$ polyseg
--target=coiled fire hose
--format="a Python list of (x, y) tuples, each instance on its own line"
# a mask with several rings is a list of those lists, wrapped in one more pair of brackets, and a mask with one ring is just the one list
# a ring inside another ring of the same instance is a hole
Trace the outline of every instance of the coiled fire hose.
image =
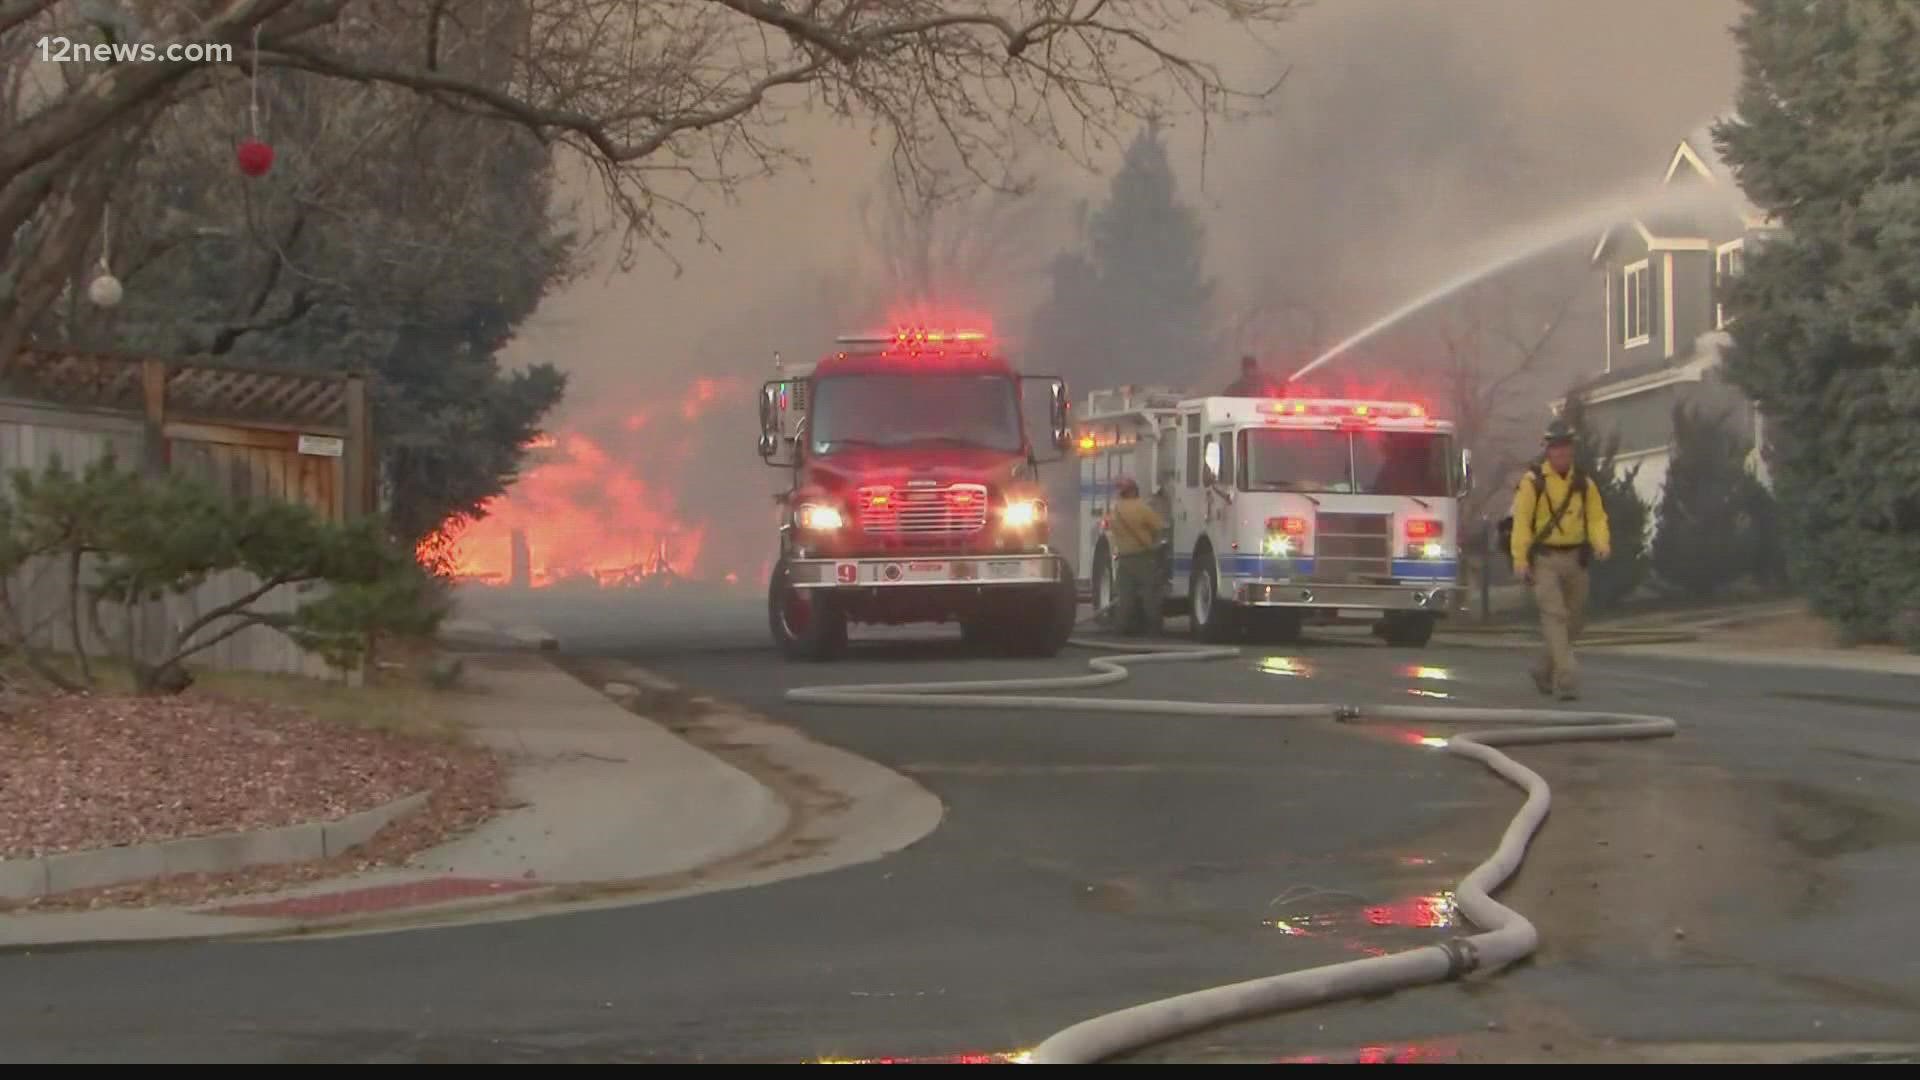
[(1530, 841), (1549, 811), (1551, 794), (1543, 778), (1500, 751), (1497, 746), (1667, 737), (1678, 731), (1671, 718), (1587, 711), (1411, 706), (1357, 706), (1110, 699), (1015, 693), (1092, 688), (1124, 681), (1132, 666), (1217, 660), (1240, 655), (1231, 647), (1134, 646), (1077, 637), (1072, 645), (1122, 653), (1090, 659), (1091, 674), (1015, 679), (812, 687), (788, 690), (787, 700), (809, 704), (927, 708), (985, 708), (1273, 719), (1333, 719), (1340, 722), (1387, 721), (1504, 726), (1454, 735), (1444, 743), (1445, 751), (1479, 762), (1527, 794), (1492, 855), (1468, 874), (1455, 890), (1456, 908), (1483, 932), (1386, 956), (1360, 959), (1195, 991), (1085, 1020), (1047, 1038), (1025, 1060), (1035, 1064), (1096, 1063), (1133, 1050), (1232, 1022), (1455, 979), (1476, 971), (1495, 972), (1530, 955), (1538, 945), (1537, 929), (1523, 916), (1490, 897), (1518, 869)]

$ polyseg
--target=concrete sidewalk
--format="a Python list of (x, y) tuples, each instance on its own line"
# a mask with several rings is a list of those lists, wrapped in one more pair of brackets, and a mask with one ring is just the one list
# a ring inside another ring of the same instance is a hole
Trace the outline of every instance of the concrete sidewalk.
[(285, 932), (381, 914), (497, 902), (589, 883), (638, 881), (683, 873), (766, 844), (788, 827), (789, 806), (755, 778), (628, 710), (533, 654), (470, 656), (466, 671), (472, 692), (461, 708), (473, 735), (507, 754), (511, 768), (510, 791), (514, 806), (463, 837), (420, 854), (408, 866), (339, 878), (269, 895), (217, 901), (195, 908), (151, 908), (17, 914), (0, 917), (0, 947)]

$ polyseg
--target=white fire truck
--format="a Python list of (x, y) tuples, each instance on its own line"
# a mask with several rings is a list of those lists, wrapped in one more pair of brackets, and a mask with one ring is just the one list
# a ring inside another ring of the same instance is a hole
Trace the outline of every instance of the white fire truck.
[(1160, 388), (1124, 387), (1091, 393), (1075, 429), (1080, 458), (1079, 558), (1096, 611), (1111, 607), (1114, 577), (1106, 520), (1121, 476), (1132, 476), (1168, 518), (1166, 615), (1188, 615), (1194, 636), (1217, 643), (1246, 635), (1279, 642), (1296, 638), (1304, 624), (1358, 615), (1373, 620), (1375, 633), (1395, 645), (1426, 645), (1438, 620), (1467, 600), (1459, 578), (1459, 500), (1471, 483), (1470, 453), (1456, 449), (1455, 427), (1411, 402), (1304, 398), (1183, 397)]

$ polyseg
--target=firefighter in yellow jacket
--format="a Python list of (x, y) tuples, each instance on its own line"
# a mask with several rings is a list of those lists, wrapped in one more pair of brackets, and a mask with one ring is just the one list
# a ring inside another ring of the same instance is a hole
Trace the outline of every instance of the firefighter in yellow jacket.
[(1554, 419), (1545, 433), (1545, 461), (1530, 468), (1519, 484), (1513, 500), (1511, 551), (1515, 571), (1531, 588), (1541, 620), (1546, 653), (1531, 673), (1539, 692), (1572, 701), (1579, 694), (1579, 672), (1572, 645), (1583, 628), (1589, 594), (1589, 565), (1591, 558), (1606, 559), (1612, 554), (1608, 518), (1599, 487), (1575, 464), (1575, 433), (1564, 420)]
[(1166, 521), (1142, 498), (1136, 481), (1129, 477), (1121, 480), (1118, 486), (1118, 498), (1110, 511), (1108, 528), (1114, 559), (1118, 626), (1124, 633), (1156, 635), (1160, 632), (1162, 616), (1159, 556), (1160, 535), (1166, 527)]

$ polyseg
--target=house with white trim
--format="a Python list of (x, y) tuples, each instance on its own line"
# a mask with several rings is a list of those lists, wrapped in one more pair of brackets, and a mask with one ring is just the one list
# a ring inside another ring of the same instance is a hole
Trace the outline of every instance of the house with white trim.
[(1648, 505), (1657, 507), (1670, 459), (1673, 409), (1680, 403), (1727, 413), (1730, 420), (1750, 430), (1754, 449), (1747, 463), (1766, 482), (1760, 455), (1762, 420), (1751, 402), (1720, 375), (1721, 352), (1730, 341), (1722, 295), (1724, 284), (1740, 271), (1744, 250), (1776, 226), (1746, 198), (1715, 148), (1709, 128), (1699, 129), (1680, 142), (1667, 163), (1663, 185), (1709, 185), (1708, 198), (1674, 201), (1687, 209), (1652, 212), (1615, 225), (1599, 239), (1589, 260), (1604, 278), (1605, 340), (1594, 375), (1579, 392), (1594, 438), (1618, 434), (1620, 468), (1639, 467), (1635, 488)]

